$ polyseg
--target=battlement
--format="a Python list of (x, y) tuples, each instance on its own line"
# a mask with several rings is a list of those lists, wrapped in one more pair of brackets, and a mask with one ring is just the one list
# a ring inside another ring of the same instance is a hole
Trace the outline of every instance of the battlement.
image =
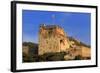
[(46, 25), (44, 24), (40, 26), (40, 31), (39, 29), (40, 34), (45, 36), (49, 35), (49, 33), (53, 36), (54, 35), (59, 36), (57, 35), (66, 36), (66, 34), (63, 29), (63, 28), (58, 25)]
[(41, 23), (40, 28), (49, 29), (53, 29), (57, 28), (62, 29), (59, 25), (48, 25), (42, 24)]

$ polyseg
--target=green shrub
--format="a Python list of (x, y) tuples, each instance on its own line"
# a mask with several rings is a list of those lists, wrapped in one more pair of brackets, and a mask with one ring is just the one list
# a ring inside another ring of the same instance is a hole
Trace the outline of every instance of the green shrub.
[(23, 55), (23, 62), (38, 62), (51, 61), (63, 61), (64, 59), (64, 55), (66, 55), (66, 53), (64, 52), (57, 52), (55, 53), (46, 53), (42, 55), (33, 54), (29, 54), (27, 57), (27, 55)]
[(74, 60), (81, 60), (83, 58), (79, 55), (77, 56), (76, 56)]

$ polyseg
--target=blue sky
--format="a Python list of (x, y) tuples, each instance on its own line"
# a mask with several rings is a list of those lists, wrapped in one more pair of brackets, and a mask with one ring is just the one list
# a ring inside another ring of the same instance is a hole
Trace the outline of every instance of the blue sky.
[(44, 11), (28, 10), (23, 10), (22, 13), (22, 26), (23, 24), (22, 29), (23, 35), (22, 39), (23, 37), (23, 41), (38, 43), (38, 35), (40, 23), (41, 24), (43, 23), (47, 25), (51, 25), (55, 24), (61, 26), (67, 34), (68, 36), (72, 36), (72, 37), (77, 39), (89, 45), (90, 45), (91, 41), (90, 36), (91, 36), (90, 32), (91, 28), (90, 29), (91, 25), (90, 20), (91, 19), (91, 15), (90, 13), (86, 13), (72, 12), (62, 12), (48, 11)]

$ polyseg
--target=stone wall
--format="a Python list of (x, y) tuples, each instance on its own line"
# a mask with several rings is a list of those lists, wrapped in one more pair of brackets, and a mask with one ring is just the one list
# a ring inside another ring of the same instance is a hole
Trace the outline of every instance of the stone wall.
[(22, 52), (26, 55), (30, 54), (29, 53), (29, 47), (27, 46), (23, 46), (22, 49), (23, 47)]
[(81, 48), (82, 54), (81, 52), (81, 56), (87, 58), (91, 57), (91, 49), (87, 47), (83, 46)]

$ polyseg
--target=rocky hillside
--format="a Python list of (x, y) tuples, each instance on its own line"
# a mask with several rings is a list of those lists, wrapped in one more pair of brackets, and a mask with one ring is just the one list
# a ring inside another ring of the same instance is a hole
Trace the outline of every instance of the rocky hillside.
[(24, 46), (28, 47), (29, 51), (29, 54), (38, 54), (38, 44), (37, 43), (29, 42), (23, 42), (23, 48)]
[(86, 59), (84, 60), (92, 58), (91, 57), (91, 55), (90, 50), (91, 50), (89, 45), (87, 45), (77, 40), (72, 37), (68, 37), (69, 40), (71, 44), (70, 43), (71, 47), (70, 45), (70, 50), (67, 50), (63, 52), (48, 53), (46, 53), (42, 55), (38, 55), (38, 44), (30, 42), (23, 42), (23, 46), (28, 46), (29, 51), (27, 56), (26, 54), (25, 56), (25, 53), (23, 53), (23, 62), (33, 62), (48, 61), (58, 61), (73, 60), (82, 60)]

